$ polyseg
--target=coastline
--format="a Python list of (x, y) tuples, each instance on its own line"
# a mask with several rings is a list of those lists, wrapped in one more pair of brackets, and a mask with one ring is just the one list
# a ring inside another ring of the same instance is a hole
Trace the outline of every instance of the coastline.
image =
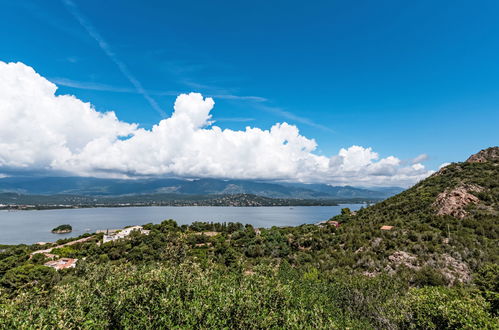
[(71, 230), (55, 230), (57, 231), (52, 230), (51, 232), (54, 234), (65, 234), (70, 233), (73, 231)]
[[(283, 206), (272, 207), (174, 207), (162, 206), (140, 207), (111, 207), (45, 210), (41, 212), (16, 212), (0, 211), (0, 224), (5, 229), (0, 232), (0, 244), (30, 244), (42, 241), (51, 241), (55, 237), (51, 230), (62, 223), (70, 221), (74, 232), (65, 234), (58, 234), (61, 239), (93, 232), (98, 229), (119, 228), (131, 225), (150, 223), (159, 223), (167, 219), (175, 219), (179, 225), (190, 224), (197, 221), (208, 222), (238, 222), (255, 226), (269, 228), (273, 226), (298, 226), (302, 224), (313, 224), (319, 221), (326, 220), (339, 213), (344, 206), (354, 210), (367, 206), (363, 204), (342, 204), (338, 206), (290, 207)], [(23, 232), (18, 229), (25, 228)]]
[(14, 212), (25, 211), (58, 210), (56, 209), (77, 209), (100, 208), (123, 208), (146, 207), (217, 207), (257, 208), (260, 207), (304, 207), (331, 206), (338, 206), (342, 204), (364, 204), (369, 205), (378, 202), (374, 200), (336, 200), (326, 201), (318, 200), (315, 202), (300, 203), (298, 199), (295, 203), (286, 203), (258, 204), (254, 205), (244, 204), (221, 204), (199, 203), (149, 203), (151, 204), (139, 203), (113, 204), (74, 205), (9, 205), (0, 207), (0, 211)]

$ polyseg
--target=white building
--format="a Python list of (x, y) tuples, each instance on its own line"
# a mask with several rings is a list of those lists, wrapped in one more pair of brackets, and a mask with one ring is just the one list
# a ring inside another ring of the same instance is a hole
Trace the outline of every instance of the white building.
[(121, 231), (116, 231), (111, 234), (106, 235), (106, 233), (103, 237), (103, 243), (108, 243), (106, 242), (114, 241), (119, 239), (123, 239), (130, 235), (133, 231), (137, 231), (142, 234), (147, 235), (151, 232), (148, 230), (144, 230), (142, 226), (133, 226), (120, 230)]
[(44, 264), (46, 266), (51, 267), (57, 270), (65, 269), (70, 268), (75, 268), (77, 263), (78, 259), (66, 258), (61, 258), (61, 259), (50, 261)]

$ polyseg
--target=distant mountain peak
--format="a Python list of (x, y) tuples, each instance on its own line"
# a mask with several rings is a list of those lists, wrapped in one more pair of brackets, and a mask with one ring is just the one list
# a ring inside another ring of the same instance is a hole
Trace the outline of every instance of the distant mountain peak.
[(337, 187), (323, 184), (281, 183), (250, 180), (227, 180), (211, 178), (206, 178), (193, 180), (173, 179), (164, 178), (135, 180), (105, 179), (78, 177), (41, 177), (23, 178), (10, 177), (8, 178), (0, 178), (0, 192), (15, 192), (29, 195), (34, 194), (43, 195), (66, 194), (89, 196), (119, 196), (145, 194), (163, 194), (196, 195), (252, 194), (272, 198), (324, 199), (358, 199), (381, 200), (401, 191), (389, 188), (385, 189), (365, 189), (348, 186)]
[(495, 162), (499, 162), (499, 147), (495, 146), (496, 147), (492, 147), (485, 149), (484, 149), (475, 154), (474, 154), (467, 159), (466, 162), (471, 163)]

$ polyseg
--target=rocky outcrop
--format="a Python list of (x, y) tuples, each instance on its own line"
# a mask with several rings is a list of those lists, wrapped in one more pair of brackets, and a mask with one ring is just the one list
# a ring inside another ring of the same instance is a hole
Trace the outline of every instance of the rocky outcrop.
[(408, 253), (404, 251), (397, 251), (388, 257), (388, 258), (391, 264), (392, 268), (397, 268), (401, 266), (404, 266), (410, 269), (414, 269), (415, 270), (419, 269), (417, 257)]
[(486, 149), (485, 149), (469, 157), (466, 162), (470, 163), (474, 163), (495, 162), (499, 162), (499, 147), (491, 147)]
[[(445, 279), (448, 284), (451, 285), (458, 283), (468, 283), (471, 279), (471, 273), (467, 264), (455, 258), (448, 254), (432, 255), (426, 262), (416, 256), (404, 251), (397, 251), (388, 257), (389, 263), (384, 270), (389, 274), (393, 274), (401, 267), (405, 267), (413, 271), (418, 271), (424, 267), (429, 267), (439, 272)], [(368, 277), (372, 274), (363, 273)]]
[(480, 186), (474, 185), (463, 185), (453, 189), (448, 189), (438, 195), (434, 204), (434, 206), (437, 212), (437, 215), (448, 215), (452, 216), (456, 218), (462, 219), (468, 215), (466, 208), (469, 204), (477, 204), (480, 202), (479, 198), (472, 194), (474, 192), (479, 192), (483, 190)]
[(67, 229), (63, 230), (52, 230), (52, 233), (57, 234), (61, 234), (70, 233), (73, 231), (70, 229)]
[(440, 272), (446, 279), (451, 285), (459, 282), (462, 283), (468, 283), (471, 279), (471, 273), (469, 268), (467, 264), (455, 258), (448, 254), (442, 254), (435, 263), (436, 264), (429, 263), (429, 265), (439, 270)]

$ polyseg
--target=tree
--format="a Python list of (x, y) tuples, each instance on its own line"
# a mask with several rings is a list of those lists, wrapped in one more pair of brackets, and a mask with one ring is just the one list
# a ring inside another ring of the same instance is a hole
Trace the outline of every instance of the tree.
[(26, 264), (21, 266), (13, 268), (6, 272), (4, 276), (0, 280), (0, 285), (12, 292), (19, 289), (27, 288), (33, 286), (45, 287), (55, 284), (60, 278), (56, 271), (52, 268), (40, 265)]
[(348, 208), (342, 208), (341, 211), (341, 215), (351, 215), (351, 210)]

